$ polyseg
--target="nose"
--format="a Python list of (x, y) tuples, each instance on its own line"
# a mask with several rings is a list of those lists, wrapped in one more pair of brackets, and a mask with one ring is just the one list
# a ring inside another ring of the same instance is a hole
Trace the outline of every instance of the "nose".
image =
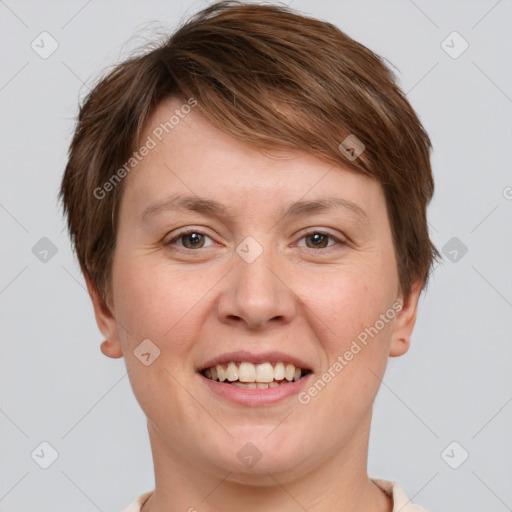
[(227, 324), (242, 326), (250, 330), (263, 330), (267, 325), (284, 324), (291, 322), (297, 310), (297, 300), (292, 290), (293, 286), (283, 267), (278, 265), (278, 257), (274, 257), (269, 250), (265, 250), (256, 260), (249, 263), (237, 254), (234, 255), (235, 267), (226, 277), (225, 286), (217, 304), (217, 313), (220, 321)]

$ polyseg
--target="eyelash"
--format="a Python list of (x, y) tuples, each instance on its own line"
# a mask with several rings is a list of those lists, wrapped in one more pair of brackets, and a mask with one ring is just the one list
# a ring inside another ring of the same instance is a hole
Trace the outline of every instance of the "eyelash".
[[(304, 248), (309, 249), (316, 251), (320, 249), (332, 249), (335, 245), (344, 246), (348, 245), (347, 241), (341, 240), (326, 232), (319, 230), (312, 230), (307, 232), (303, 233), (299, 241), (310, 236), (315, 234), (319, 234), (328, 238), (336, 242), (336, 244), (330, 246), (325, 247), (321, 247), (317, 249), (309, 247)], [(171, 246), (177, 241), (184, 237), (193, 233), (199, 234), (207, 237), (213, 239), (198, 229), (192, 229), (188, 228), (188, 229), (178, 233), (174, 238), (164, 244), (166, 246)], [(192, 249), (184, 247), (177, 246), (180, 250), (189, 251), (197, 251), (200, 249), (204, 249), (204, 246), (197, 249)]]

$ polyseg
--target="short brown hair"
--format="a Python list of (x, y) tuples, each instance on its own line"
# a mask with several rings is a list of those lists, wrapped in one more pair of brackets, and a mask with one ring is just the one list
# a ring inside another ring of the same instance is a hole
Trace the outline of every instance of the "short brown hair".
[[(395, 248), (400, 289), (407, 298), (414, 279), (421, 278), (426, 285), (433, 262), (440, 255), (429, 237), (425, 210), (433, 194), (434, 186), (430, 163), (431, 142), (413, 109), (396, 83), (395, 76), (380, 57), (329, 23), (301, 15), (285, 6), (249, 4), (237, 1), (222, 1), (209, 6), (192, 17), (167, 39), (151, 50), (122, 62), (98, 82), (81, 107), (60, 192), (71, 238), (83, 273), (94, 284), (104, 305), (108, 307), (112, 261), (115, 248), (118, 207), (123, 187), (122, 181), (100, 200), (94, 191), (103, 186), (140, 146), (140, 139), (148, 117), (162, 100), (169, 97), (195, 98), (200, 113), (221, 130), (256, 148), (285, 147), (304, 151), (337, 165), (342, 165), (374, 177), (383, 187)], [(364, 151), (355, 159), (339, 147), (350, 134), (365, 146)]]

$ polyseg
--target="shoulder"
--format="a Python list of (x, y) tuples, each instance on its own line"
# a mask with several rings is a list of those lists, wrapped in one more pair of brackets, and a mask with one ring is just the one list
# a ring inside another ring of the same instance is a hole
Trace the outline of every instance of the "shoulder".
[(122, 511), (120, 512), (140, 512), (143, 503), (150, 497), (153, 492), (154, 491), (150, 491), (141, 495), (135, 499)]
[(378, 479), (370, 479), (374, 483), (393, 499), (393, 512), (427, 512), (426, 510), (418, 505), (416, 505), (409, 500), (401, 486), (396, 482), (389, 481)]

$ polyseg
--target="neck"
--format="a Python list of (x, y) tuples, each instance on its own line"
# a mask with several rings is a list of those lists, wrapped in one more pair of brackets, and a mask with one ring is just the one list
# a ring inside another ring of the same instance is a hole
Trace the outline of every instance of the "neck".
[(278, 510), (282, 512), (295, 512), (302, 509), (311, 512), (330, 510), (338, 512), (361, 512), (371, 510), (375, 512), (392, 512), (392, 500), (368, 478), (366, 465), (370, 418), (367, 424), (358, 430), (349, 444), (345, 447), (317, 466), (309, 465), (306, 460), (302, 469), (295, 467), (286, 471), (269, 471), (252, 478), (250, 484), (228, 470), (212, 470), (208, 467), (191, 464), (190, 459), (169, 447), (164, 441), (157, 430), (148, 422), (155, 469), (155, 491), (145, 503), (141, 512), (173, 511), (204, 512), (239, 512), (260, 512), (264, 510)]

